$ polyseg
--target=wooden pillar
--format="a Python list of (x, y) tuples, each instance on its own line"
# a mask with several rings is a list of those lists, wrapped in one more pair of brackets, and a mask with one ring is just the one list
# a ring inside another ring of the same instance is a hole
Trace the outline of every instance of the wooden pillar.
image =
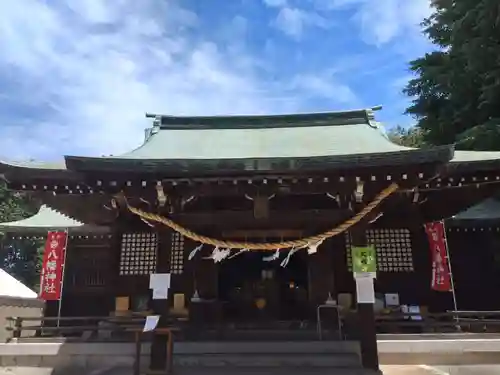
[(112, 252), (111, 253), (110, 258), (110, 270), (109, 283), (110, 293), (112, 297), (113, 301), (113, 306), (116, 311), (116, 297), (121, 296), (122, 291), (120, 273), (121, 242), (124, 229), (123, 224), (118, 218), (112, 226), (111, 231), (111, 238), (109, 243), (109, 247), (108, 251)]
[[(165, 227), (158, 227), (158, 246), (156, 262), (156, 273), (170, 273), (171, 245), (171, 230)], [(151, 347), (150, 358), (150, 366), (151, 370), (166, 370), (167, 335), (154, 335)], [(169, 308), (172, 294), (169, 290), (169, 300), (152, 300), (152, 309), (154, 315), (160, 315), (160, 319), (158, 325), (159, 328), (168, 326)]]
[[(375, 320), (374, 307), (374, 303), (357, 303), (358, 315), (358, 322), (362, 364), (364, 368), (376, 371), (379, 371), (378, 349), (377, 344)], [(366, 234), (367, 226), (364, 222), (360, 222), (351, 229), (350, 233), (353, 247), (362, 247), (367, 245), (367, 238)]]
[(334, 299), (336, 295), (334, 285), (333, 247), (335, 243), (333, 239), (330, 239), (321, 245), (317, 253), (308, 256), (309, 284), (309, 298), (311, 310), (315, 317), (317, 305), (324, 304), (328, 297), (329, 292)]

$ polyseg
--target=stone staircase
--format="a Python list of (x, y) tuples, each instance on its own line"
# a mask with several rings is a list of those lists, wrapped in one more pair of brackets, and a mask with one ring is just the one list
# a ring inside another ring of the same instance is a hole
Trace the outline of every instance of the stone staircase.
[[(194, 335), (185, 337), (185, 341), (218, 342), (224, 341), (231, 342), (279, 342), (290, 341), (309, 342), (318, 340), (318, 333), (315, 327), (307, 329), (299, 329), (295, 330), (285, 329), (236, 329), (232, 329), (213, 331), (206, 331), (198, 332)], [(324, 341), (340, 341), (340, 336), (338, 331), (328, 330), (323, 330), (322, 337)], [(183, 338), (177, 338), (182, 341)]]
[(288, 341), (273, 342), (185, 342), (176, 344), (175, 350), (174, 361), (176, 368), (191, 368), (219, 370), (232, 369), (236, 372), (252, 369), (266, 369), (285, 370), (302, 369), (304, 374), (315, 369), (332, 370), (343, 370), (338, 374), (369, 374), (361, 368), (358, 342), (334, 341), (304, 341), (300, 342)]

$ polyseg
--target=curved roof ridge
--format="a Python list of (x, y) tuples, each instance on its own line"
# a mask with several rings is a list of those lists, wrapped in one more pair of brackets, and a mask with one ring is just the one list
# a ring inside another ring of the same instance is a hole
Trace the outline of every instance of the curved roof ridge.
[(157, 123), (161, 129), (184, 129), (188, 130), (197, 129), (254, 129), (271, 128), (292, 127), (329, 126), (356, 124), (369, 124), (374, 118), (373, 112), (381, 108), (380, 106), (367, 109), (358, 109), (346, 111), (310, 112), (287, 114), (255, 115), (226, 115), (204, 116), (181, 116), (154, 114), (146, 114), (146, 117), (155, 119), (155, 126)]

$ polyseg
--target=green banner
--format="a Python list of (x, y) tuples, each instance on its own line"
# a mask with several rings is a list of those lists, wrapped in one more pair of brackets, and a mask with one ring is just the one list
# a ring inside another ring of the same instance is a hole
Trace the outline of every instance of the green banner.
[(354, 273), (358, 273), (377, 272), (376, 255), (374, 246), (367, 246), (365, 247), (351, 247), (352, 261), (352, 269)]

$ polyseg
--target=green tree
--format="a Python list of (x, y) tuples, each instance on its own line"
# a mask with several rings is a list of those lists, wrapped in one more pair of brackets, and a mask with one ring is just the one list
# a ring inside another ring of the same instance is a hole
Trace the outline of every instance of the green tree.
[[(30, 287), (35, 288), (39, 283), (40, 257), (41, 252), (39, 241), (30, 239), (22, 238), (22, 236), (9, 236), (4, 233), (0, 233), (1, 246), (0, 251), (0, 267), (2, 268)], [(31, 199), (29, 195), (10, 191), (6, 187), (5, 183), (0, 183), (0, 222), (5, 222), (19, 220), (31, 216), (36, 212), (34, 203)]]
[(424, 141), (429, 144), (444, 144), (457, 143), (457, 148), (482, 150), (489, 149), (500, 149), (500, 132), (498, 128), (500, 113), (500, 7), (498, 0), (433, 0), (434, 13), (423, 22), (424, 32), (436, 46), (437, 50), (411, 62), (410, 69), (416, 76), (403, 91), (414, 100), (406, 112), (416, 117), (418, 128), (422, 130)]
[(398, 126), (392, 129), (388, 133), (389, 138), (392, 142), (402, 146), (418, 148), (425, 147), (425, 143), (423, 140), (423, 133), (420, 128), (414, 127), (405, 128)]

